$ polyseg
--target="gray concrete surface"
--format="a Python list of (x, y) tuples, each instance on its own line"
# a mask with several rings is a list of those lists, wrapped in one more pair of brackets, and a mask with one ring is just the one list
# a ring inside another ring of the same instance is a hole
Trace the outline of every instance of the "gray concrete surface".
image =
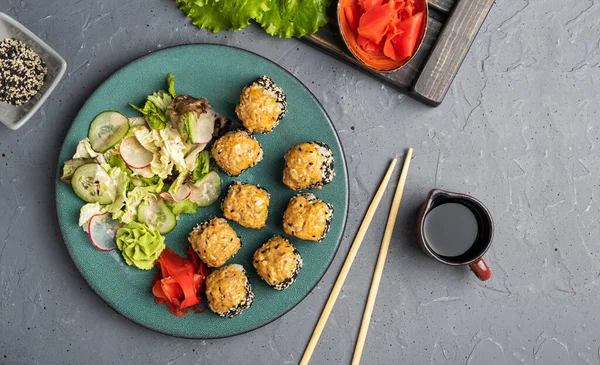
[[(208, 34), (193, 27), (171, 0), (2, 0), (0, 9), (17, 18), (57, 50), (69, 62), (68, 74), (42, 110), (19, 131), (0, 130), (0, 364), (297, 364), (370, 199), (390, 158), (413, 145), (415, 154), (363, 357), (363, 364), (594, 364), (600, 363), (600, 208), (600, 25), (600, 3), (596, 0), (498, 0), (475, 42), (444, 103), (434, 110), (399, 94), (351, 68), (295, 40), (273, 39), (254, 26), (237, 33)], [(227, 339), (199, 341), (172, 338), (141, 328), (113, 311), (91, 291), (71, 262), (61, 238), (54, 210), (55, 166), (61, 141), (84, 100), (108, 75), (135, 58), (164, 47), (192, 42), (216, 42), (252, 50), (277, 62), (297, 76), (314, 92), (334, 120), (346, 151), (351, 181), (351, 204), (346, 234), (334, 263), (313, 293), (282, 318), (254, 332)], [(470, 193), (485, 201), (498, 224), (494, 244), (486, 256), (495, 276), (483, 284), (465, 269), (443, 266), (426, 257), (416, 246), (413, 228), (416, 210), (429, 189), (435, 187)], [(350, 359), (391, 196), (388, 191), (312, 360), (314, 364), (346, 364)]]

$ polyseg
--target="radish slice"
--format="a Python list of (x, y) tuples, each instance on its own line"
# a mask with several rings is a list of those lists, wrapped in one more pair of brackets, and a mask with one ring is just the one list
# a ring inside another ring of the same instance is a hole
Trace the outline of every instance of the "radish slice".
[(159, 195), (162, 199), (171, 202), (177, 202), (182, 201), (186, 199), (191, 195), (192, 189), (187, 185), (181, 185), (178, 190), (177, 193), (173, 194), (173, 193), (168, 191), (164, 192), (161, 192)]
[(130, 167), (136, 169), (142, 169), (149, 166), (153, 159), (153, 153), (145, 149), (134, 136), (132, 136), (125, 139), (120, 143), (119, 148), (119, 152), (121, 157), (126, 164)]
[(136, 175), (146, 178), (151, 178), (155, 176), (155, 174), (154, 174), (149, 166), (146, 167), (141, 169), (133, 168), (131, 166), (131, 169), (135, 174)]
[(190, 132), (190, 139), (192, 143), (197, 144), (205, 144), (210, 142), (213, 136), (215, 125), (215, 117), (214, 113), (204, 113), (197, 116), (197, 119), (192, 119), (188, 124)]
[(103, 213), (101, 214), (97, 214), (91, 217), (88, 224), (88, 235), (94, 247), (101, 251), (113, 251), (116, 247), (116, 242), (115, 238), (116, 232), (122, 225), (122, 223), (111, 219), (110, 213)]

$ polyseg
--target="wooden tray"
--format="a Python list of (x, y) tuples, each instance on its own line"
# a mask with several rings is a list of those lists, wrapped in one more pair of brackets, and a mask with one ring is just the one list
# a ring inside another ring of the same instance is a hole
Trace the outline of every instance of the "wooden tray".
[(370, 70), (359, 63), (347, 49), (340, 35), (336, 15), (337, 1), (332, 1), (329, 14), (332, 21), (313, 35), (302, 37), (303, 41), (344, 61), (390, 86), (408, 95), (433, 106), (439, 105), (443, 100), (468, 51), (492, 5), (495, 0), (430, 0), (428, 26), (423, 43), (415, 57), (407, 64), (399, 70), (391, 73), (380, 73)]

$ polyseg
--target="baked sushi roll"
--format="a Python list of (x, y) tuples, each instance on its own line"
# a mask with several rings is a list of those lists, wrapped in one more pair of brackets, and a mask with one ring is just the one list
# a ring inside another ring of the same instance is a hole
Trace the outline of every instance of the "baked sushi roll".
[(238, 264), (232, 264), (223, 267), (209, 274), (205, 281), (206, 287), (206, 292), (209, 308), (218, 315), (222, 317), (233, 317), (238, 315), (244, 310), (250, 307), (254, 300), (254, 294), (244, 268)]
[(331, 182), (335, 175), (334, 168), (334, 159), (331, 149), (326, 144), (316, 141), (299, 144), (289, 149), (285, 156), (285, 166), (283, 174), (283, 183), (293, 190), (297, 190), (317, 188), (321, 189), (322, 186)]
[(283, 227), (285, 232), (289, 235), (294, 236), (302, 240), (315, 241), (319, 242), (323, 240), (330, 227), (331, 220), (333, 215), (333, 206), (319, 199), (313, 193), (305, 193), (294, 196), (290, 201), (284, 213), (283, 220)]
[(259, 186), (234, 181), (229, 187), (226, 195), (222, 203), (223, 213), (224, 217), (241, 225), (247, 228), (260, 229), (266, 225), (270, 200), (270, 195), (267, 190)]
[(286, 97), (282, 89), (274, 83), (272, 79), (263, 75), (242, 90), (239, 103), (235, 110), (238, 117), (246, 129), (250, 132), (266, 133), (271, 132), (284, 116), (287, 109)]
[(211, 151), (213, 157), (216, 163), (224, 172), (230, 176), (237, 176), (247, 169), (256, 165), (263, 159), (263, 151), (259, 142), (248, 132), (244, 130), (236, 130), (227, 133), (218, 139), (213, 145)]
[(213, 218), (196, 226), (189, 235), (188, 240), (193, 249), (204, 263), (210, 267), (220, 267), (229, 259), (235, 255), (241, 247), (241, 240), (233, 229), (224, 218)]
[(255, 251), (253, 258), (253, 264), (258, 274), (268, 285), (277, 290), (283, 290), (290, 286), (295, 280), (303, 264), (302, 258), (299, 253), (288, 240), (281, 236), (275, 235), (268, 241)]

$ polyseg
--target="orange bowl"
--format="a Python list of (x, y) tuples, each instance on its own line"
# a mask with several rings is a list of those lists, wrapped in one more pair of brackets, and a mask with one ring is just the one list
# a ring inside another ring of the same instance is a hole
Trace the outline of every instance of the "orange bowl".
[(352, 54), (361, 64), (370, 69), (379, 72), (392, 72), (399, 69), (410, 61), (415, 56), (422, 45), (427, 28), (428, 12), (428, 0), (416, 0), (424, 12), (424, 17), (419, 34), (419, 39), (414, 53), (411, 57), (396, 61), (382, 54), (369, 52), (360, 47), (356, 38), (357, 35), (353, 32), (347, 20), (343, 9), (347, 6), (357, 3), (357, 0), (338, 0), (337, 15), (339, 29), (345, 44)]

